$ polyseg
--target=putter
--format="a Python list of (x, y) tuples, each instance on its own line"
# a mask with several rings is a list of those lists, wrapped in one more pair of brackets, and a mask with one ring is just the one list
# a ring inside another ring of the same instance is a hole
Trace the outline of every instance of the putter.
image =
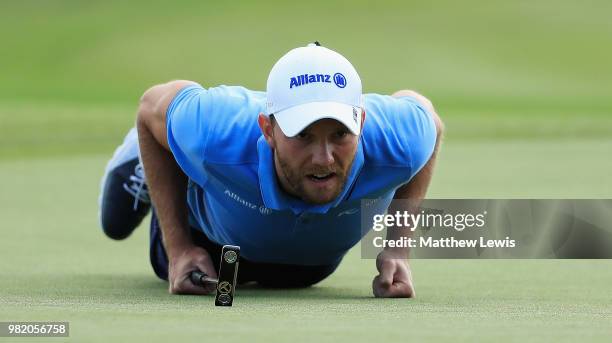
[(209, 277), (208, 275), (198, 270), (194, 271), (191, 271), (190, 278), (193, 284), (200, 286), (204, 286), (210, 284), (215, 284), (215, 286), (218, 282), (218, 279)]
[(235, 293), (235, 286), (238, 272), (240, 247), (230, 245), (226, 245), (222, 248), (219, 271), (219, 278), (217, 279), (209, 277), (208, 275), (198, 270), (190, 272), (190, 279), (195, 285), (204, 286), (212, 284), (216, 284), (215, 306), (232, 306), (233, 300)]

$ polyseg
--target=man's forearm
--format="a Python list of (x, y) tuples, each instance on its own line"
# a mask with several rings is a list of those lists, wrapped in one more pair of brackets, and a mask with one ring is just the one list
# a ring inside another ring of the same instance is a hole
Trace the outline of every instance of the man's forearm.
[[(405, 185), (396, 190), (392, 204), (388, 209), (388, 214), (394, 214), (399, 211), (403, 213), (405, 211), (409, 214), (418, 212), (420, 205), (426, 194), (428, 188), (431, 181), (438, 151), (441, 143), (442, 135), (444, 126), (430, 101), (421, 95), (413, 91), (408, 90), (404, 90), (393, 94), (394, 97), (409, 96), (416, 98), (420, 103), (424, 105), (432, 116), (436, 127), (436, 140), (433, 153), (429, 160), (417, 174)], [(387, 229), (387, 240), (398, 240), (404, 238), (412, 238), (415, 229), (405, 227), (399, 228), (392, 227)], [(409, 254), (409, 248), (390, 248), (388, 247), (384, 249), (390, 251), (399, 256), (407, 258)]]
[[(426, 194), (430, 182), (432, 177), (437, 149), (437, 142), (436, 147), (432, 156), (423, 168), (405, 185), (396, 190), (392, 204), (388, 207), (388, 213), (393, 215), (397, 212), (412, 214), (419, 212), (419, 207)], [(390, 240), (399, 240), (403, 238), (411, 238), (413, 235), (413, 228), (405, 227), (388, 227), (386, 239)], [(409, 254), (409, 248), (390, 247), (386, 247), (385, 250), (391, 251), (400, 257), (408, 258)]]
[(187, 178), (176, 162), (170, 151), (155, 139), (145, 120), (141, 120), (140, 114), (137, 123), (140, 149), (148, 186), (161, 228), (163, 236), (163, 242), (169, 257), (175, 256), (192, 244), (191, 238), (188, 231), (188, 216), (186, 200)]

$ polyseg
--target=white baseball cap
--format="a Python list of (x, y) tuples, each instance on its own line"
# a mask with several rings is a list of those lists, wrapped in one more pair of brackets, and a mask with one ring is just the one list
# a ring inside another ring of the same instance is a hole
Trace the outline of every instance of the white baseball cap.
[(338, 53), (313, 43), (305, 47), (301, 47), (291, 50), (277, 61), (270, 72), (267, 83), (267, 115), (273, 114), (281, 129), (286, 136), (293, 137), (315, 121), (326, 118), (338, 120), (343, 124), (353, 133), (358, 135), (361, 129), (362, 103), (362, 87), (361, 80), (355, 69), (347, 59)]

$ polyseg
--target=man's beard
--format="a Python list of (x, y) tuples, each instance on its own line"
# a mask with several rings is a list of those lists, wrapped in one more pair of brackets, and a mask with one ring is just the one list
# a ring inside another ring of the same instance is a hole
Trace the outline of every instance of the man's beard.
[(333, 171), (338, 179), (336, 186), (329, 198), (319, 199), (321, 198), (316, 198), (307, 193), (304, 186), (306, 176), (298, 172), (296, 173), (283, 158), (279, 156), (275, 150), (275, 158), (277, 158), (280, 170), (292, 191), (295, 195), (305, 202), (319, 205), (328, 203), (337, 198), (342, 191), (347, 180), (347, 174), (352, 169), (352, 165), (354, 161), (354, 156), (352, 158), (346, 171), (336, 168), (333, 170), (313, 170), (309, 172), (312, 174), (318, 174), (316, 173), (324, 174)]

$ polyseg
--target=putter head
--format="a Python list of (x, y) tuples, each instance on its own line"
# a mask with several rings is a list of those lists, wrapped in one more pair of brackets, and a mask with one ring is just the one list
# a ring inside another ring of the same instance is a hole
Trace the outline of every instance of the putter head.
[(239, 264), (240, 250), (240, 246), (224, 245), (222, 249), (215, 299), (215, 306), (232, 306), (233, 300), (235, 293), (235, 288)]

